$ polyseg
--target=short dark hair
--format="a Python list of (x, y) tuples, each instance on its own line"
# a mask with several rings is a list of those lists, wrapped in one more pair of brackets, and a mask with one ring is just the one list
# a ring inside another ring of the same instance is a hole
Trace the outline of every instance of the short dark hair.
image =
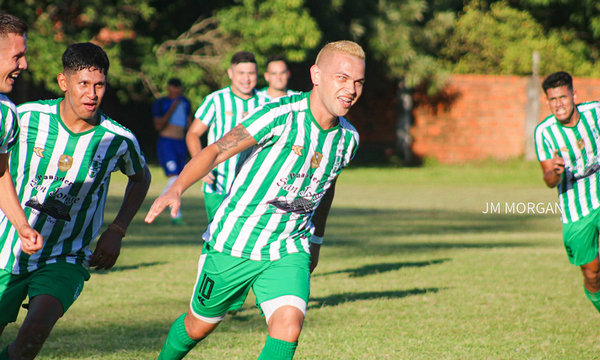
[(572, 78), (570, 74), (564, 71), (560, 71), (554, 73), (550, 75), (543, 81), (542, 86), (543, 90), (547, 95), (547, 90), (550, 89), (559, 87), (563, 86), (567, 86), (570, 91), (573, 91), (573, 82)]
[(182, 85), (182, 83), (180, 79), (178, 78), (173, 78), (169, 79), (167, 84), (171, 86), (177, 87), (181, 87)]
[(266, 65), (268, 66), (271, 62), (282, 61), (286, 64), (286, 68), (287, 66), (287, 62), (285, 57), (281, 55), (270, 55), (267, 59)]
[(109, 60), (107, 54), (100, 46), (88, 42), (86, 43), (79, 43), (70, 45), (65, 51), (62, 56), (63, 70), (65, 71), (76, 72), (83, 69), (97, 70), (106, 75), (108, 74), (109, 66)]
[(4, 11), (0, 11), (0, 37), (8, 36), (8, 34), (15, 34), (23, 36), (27, 33), (28, 29), (28, 25), (24, 21), (17, 17)]
[(256, 60), (254, 55), (252, 52), (246, 51), (241, 51), (234, 54), (231, 59), (230, 65), (236, 65), (240, 63), (252, 63), (256, 64)]

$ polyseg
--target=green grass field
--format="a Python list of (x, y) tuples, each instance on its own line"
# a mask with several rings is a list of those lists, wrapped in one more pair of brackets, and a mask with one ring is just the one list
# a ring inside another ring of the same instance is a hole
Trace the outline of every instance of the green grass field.
[[(319, 265), (313, 277), (309, 310), (295, 359), (594, 359), (600, 352), (597, 332), (599, 315), (584, 295), (579, 269), (570, 265), (563, 250), (559, 214), (505, 214), (505, 203), (555, 203), (556, 191), (544, 187), (538, 163), (513, 162), (480, 166), (447, 167), (438, 165), (424, 168), (396, 169), (363, 168), (346, 170), (340, 178)], [(183, 211), (189, 226), (172, 227), (166, 213), (150, 226), (141, 221), (148, 207), (165, 185), (165, 177), (153, 167), (153, 184), (144, 208), (131, 225), (117, 265), (109, 271), (93, 272), (80, 298), (57, 325), (38, 358), (43, 359), (155, 359), (173, 320), (186, 311), (195, 279), (202, 234), (206, 223), (200, 186), (196, 185), (184, 195)], [(190, 353), (187, 359), (257, 359), (266, 337), (266, 325), (250, 297), (241, 310), (224, 321), (217, 331)], [(115, 216), (124, 187), (124, 177), (115, 175), (107, 207), (106, 224)], [(0, 349), (13, 340), (24, 315), (24, 309), (17, 323), (9, 325), (0, 339)], [(500, 203), (501, 214), (483, 214), (489, 203)]]

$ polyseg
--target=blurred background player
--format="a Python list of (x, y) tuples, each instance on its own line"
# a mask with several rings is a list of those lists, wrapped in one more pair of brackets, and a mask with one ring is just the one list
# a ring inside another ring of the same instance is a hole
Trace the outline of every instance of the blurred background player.
[[(27, 24), (17, 17), (0, 10), (0, 195), (0, 218), (7, 216), (10, 222), (18, 233), (21, 239), (21, 250), (31, 255), (41, 248), (43, 244), (41, 237), (28, 223), (14, 188), (13, 180), (9, 170), (9, 152), (16, 145), (19, 128), (17, 112), (15, 106), (5, 94), (12, 92), (14, 82), (21, 72), (28, 67), (25, 55), (27, 48), (26, 40)], [(4, 285), (0, 283), (0, 288)]]
[(299, 94), (295, 91), (287, 89), (289, 79), (291, 75), (284, 57), (279, 55), (271, 55), (267, 60), (267, 69), (264, 75), (264, 77), (268, 84), (268, 86), (257, 91), (258, 96), (264, 99), (263, 102), (268, 102), (276, 98), (287, 95)]
[(325, 45), (310, 70), (313, 87), (311, 92), (288, 96), (264, 105), (223, 137), (193, 157), (171, 188), (154, 202), (144, 221), (150, 223), (167, 207), (176, 212), (184, 191), (211, 171), (214, 167), (241, 152), (248, 150), (249, 154), (241, 164), (229, 194), (219, 208), (203, 236), (205, 243), (198, 264), (197, 280), (187, 314), (183, 314), (173, 323), (159, 356), (160, 360), (180, 360), (199, 342), (214, 331), (229, 311), (241, 308), (251, 288), (267, 323), (268, 337), (258, 360), (289, 360), (293, 358), (305, 317), (309, 295), (310, 275), (318, 263), (320, 248), (337, 178), (355, 155), (359, 140), (358, 132), (344, 117), (362, 94), (365, 68), (365, 53), (358, 44), (348, 41), (340, 41)]
[[(157, 153), (159, 163), (168, 178), (166, 187), (164, 188), (163, 193), (167, 191), (177, 178), (185, 165), (187, 158), (187, 151), (185, 139), (185, 131), (191, 124), (192, 119), (190, 102), (183, 94), (183, 87), (180, 79), (173, 78), (168, 81), (167, 88), (167, 96), (157, 99), (153, 104), (152, 108), (153, 120), (155, 128), (159, 133), (159, 137), (157, 143)], [(171, 220), (174, 225), (184, 225), (181, 212), (180, 210)]]
[[(242, 119), (250, 113), (262, 103), (256, 93), (255, 87), (257, 83), (257, 66), (254, 54), (247, 51), (240, 51), (233, 55), (230, 62), (230, 66), (227, 72), (231, 81), (231, 85), (210, 94), (205, 98), (195, 114), (195, 118), (186, 136), (186, 141), (189, 152), (192, 157), (202, 150), (200, 136), (207, 132), (207, 145), (213, 144), (237, 125), (241, 123)], [(217, 209), (227, 194), (233, 181), (239, 157), (235, 156), (220, 164), (201, 180), (205, 181), (203, 187), (205, 207), (209, 223), (211, 221)]]
[(600, 102), (591, 102), (575, 105), (576, 92), (573, 88), (572, 76), (562, 71), (551, 74), (544, 80), (542, 85), (551, 114), (536, 127), (535, 134), (536, 152), (542, 168), (544, 181), (549, 188), (557, 187), (563, 225), (563, 241), (569, 261), (574, 265), (580, 267), (584, 278), (584, 293), (600, 312), (600, 270), (598, 240), (600, 225), (600, 192), (598, 188), (600, 181), (600, 133)]
[[(102, 113), (99, 108), (106, 90), (109, 61), (103, 49), (91, 43), (71, 44), (62, 55), (63, 72), (57, 75), (58, 85), (64, 93), (64, 98), (26, 103), (17, 108), (21, 124), (19, 140), (11, 153), (10, 170), (15, 182), (20, 202), (25, 205), (25, 213), (29, 222), (44, 238), (43, 249), (30, 256), (17, 251), (18, 236), (4, 218), (0, 220), (0, 266), (9, 277), (0, 279), (0, 329), (16, 320), (21, 303), (29, 296), (28, 312), (15, 340), (0, 353), (0, 360), (33, 359), (39, 352), (55, 324), (81, 294), (85, 281), (89, 279), (89, 266), (109, 270), (115, 263), (120, 253), (122, 240), (132, 219), (142, 204), (150, 184), (150, 174), (135, 137), (130, 131)], [(99, 238), (93, 254), (89, 247), (100, 232), (111, 174), (115, 171), (120, 171), (129, 177), (120, 211)]]

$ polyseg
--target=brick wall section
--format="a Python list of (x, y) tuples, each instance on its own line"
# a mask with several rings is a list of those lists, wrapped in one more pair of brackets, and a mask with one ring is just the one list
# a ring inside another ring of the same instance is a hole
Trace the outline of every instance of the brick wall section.
[[(525, 126), (528, 77), (481, 75), (452, 75), (445, 91), (440, 95), (430, 97), (421, 92), (415, 93), (415, 122), (412, 130), (413, 140), (413, 150), (416, 155), (435, 159), (441, 163), (451, 164), (490, 159), (503, 160), (522, 156), (524, 152), (525, 137), (524, 130)], [(600, 79), (574, 78), (574, 85), (577, 95), (576, 102), (581, 102), (599, 99)], [(550, 114), (541, 91), (539, 122)]]

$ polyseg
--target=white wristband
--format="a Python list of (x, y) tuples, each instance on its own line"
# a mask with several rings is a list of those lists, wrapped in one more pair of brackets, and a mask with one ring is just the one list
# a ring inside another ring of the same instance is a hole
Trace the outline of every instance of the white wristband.
[(311, 243), (316, 244), (322, 244), (323, 240), (323, 237), (318, 236), (314, 235), (312, 235), (310, 241)]

